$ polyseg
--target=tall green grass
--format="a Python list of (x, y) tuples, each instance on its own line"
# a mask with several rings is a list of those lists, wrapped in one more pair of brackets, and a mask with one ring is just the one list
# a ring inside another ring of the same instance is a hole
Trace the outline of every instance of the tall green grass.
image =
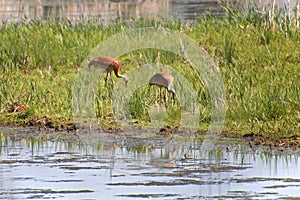
[[(224, 7), (227, 11), (227, 18), (216, 18), (211, 16), (201, 17), (191, 26), (175, 21), (169, 22), (156, 20), (152, 21), (139, 20), (129, 25), (120, 21), (107, 27), (102, 27), (97, 21), (82, 22), (75, 25), (67, 21), (53, 22), (22, 21), (21, 23), (5, 23), (0, 29), (0, 35), (2, 39), (0, 46), (0, 123), (5, 124), (33, 124), (42, 119), (50, 122), (55, 120), (57, 124), (72, 121), (72, 90), (76, 79), (76, 75), (81, 63), (92, 49), (102, 41), (117, 33), (133, 28), (154, 26), (167, 28), (180, 31), (195, 40), (213, 57), (219, 68), (226, 88), (226, 130), (239, 133), (252, 132), (263, 135), (269, 135), (281, 137), (300, 134), (300, 34), (294, 17), (287, 23), (280, 10), (274, 9), (274, 15), (272, 19), (258, 11), (255, 7), (247, 8), (247, 12), (241, 12), (231, 7)], [(161, 64), (171, 66), (186, 78), (196, 91), (200, 110), (200, 122), (199, 127), (206, 127), (210, 120), (211, 104), (210, 95), (202, 80), (195, 79), (192, 69), (187, 62), (177, 55), (171, 53), (153, 49), (145, 49), (131, 52), (120, 57), (123, 66), (122, 74), (144, 63), (155, 63), (159, 52)], [(149, 90), (148, 86), (143, 86), (133, 94), (129, 105), (130, 113), (134, 119), (147, 122), (150, 118), (148, 109), (160, 100), (155, 97), (155, 90)], [(102, 76), (95, 93), (95, 111), (98, 118), (102, 120), (109, 120), (113, 118), (111, 107), (112, 84), (105, 88)], [(178, 102), (168, 108), (168, 123), (177, 124), (180, 118), (180, 107)], [(21, 113), (9, 113), (9, 106), (15, 102), (27, 104), (29, 108)]]

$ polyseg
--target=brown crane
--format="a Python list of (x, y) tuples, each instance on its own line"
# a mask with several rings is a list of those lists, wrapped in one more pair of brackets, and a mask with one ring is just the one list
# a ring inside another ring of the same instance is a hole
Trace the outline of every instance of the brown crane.
[(159, 72), (152, 76), (149, 82), (149, 84), (150, 86), (155, 85), (161, 88), (165, 88), (165, 96), (164, 96), (166, 107), (168, 107), (168, 97), (167, 93), (169, 92), (172, 93), (174, 101), (175, 101), (175, 96), (176, 94), (174, 89), (170, 88), (170, 86), (174, 78), (170, 74), (163, 72)]
[(124, 80), (126, 87), (127, 85), (128, 79), (125, 75), (121, 75), (120, 72), (121, 65), (120, 61), (116, 59), (109, 56), (102, 56), (92, 59), (88, 65), (89, 69), (92, 66), (98, 67), (98, 68), (106, 70), (107, 74), (106, 75), (105, 81), (105, 85), (107, 85), (108, 75), (109, 73), (111, 78), (111, 73), (113, 70), (116, 76), (116, 77), (121, 78)]

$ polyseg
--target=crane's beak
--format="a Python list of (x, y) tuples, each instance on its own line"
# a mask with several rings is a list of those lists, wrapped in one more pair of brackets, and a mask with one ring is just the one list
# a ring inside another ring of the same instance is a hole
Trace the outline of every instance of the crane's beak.
[(128, 79), (126, 76), (122, 76), (122, 78), (124, 81), (126, 87), (127, 87)]
[(176, 93), (174, 93), (176, 92), (172, 93), (172, 95), (174, 103), (175, 103), (176, 99)]

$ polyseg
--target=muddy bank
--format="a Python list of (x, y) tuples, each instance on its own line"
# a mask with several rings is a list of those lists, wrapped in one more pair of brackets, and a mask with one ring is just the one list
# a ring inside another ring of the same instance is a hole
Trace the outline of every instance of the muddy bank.
[[(50, 140), (78, 141), (78, 135), (106, 133), (106, 134), (114, 136), (120, 136), (130, 138), (145, 138), (149, 137), (154, 138), (174, 138), (178, 139), (191, 138), (195, 138), (200, 140), (208, 134), (207, 131), (193, 130), (187, 128), (183, 129), (178, 127), (165, 126), (159, 129), (146, 127), (134, 122), (130, 124), (130, 126), (119, 128), (114, 121), (104, 123), (107, 125), (92, 128), (87, 125), (79, 127), (72, 122), (57, 125), (50, 123), (42, 123), (38, 122), (21, 126), (0, 126), (0, 133), (13, 138), (17, 140), (23, 138), (33, 137)], [(265, 146), (271, 148), (282, 148), (280, 149), (290, 148), (294, 150), (300, 148), (300, 136), (295, 136), (278, 138), (274, 137), (264, 137), (264, 136), (252, 133), (247, 133), (243, 135), (235, 132), (223, 131), (216, 137), (236, 140), (244, 143), (250, 147)]]

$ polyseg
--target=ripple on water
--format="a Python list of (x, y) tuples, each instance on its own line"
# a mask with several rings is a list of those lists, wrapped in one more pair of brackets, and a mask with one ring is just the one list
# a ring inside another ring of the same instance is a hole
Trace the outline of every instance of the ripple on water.
[[(4, 145), (0, 146), (0, 199), (7, 199), (44, 199), (48, 198), (57, 199), (65, 198), (74, 199), (97, 199), (101, 198), (108, 199), (130, 199), (141, 198), (178, 199), (217, 198), (221, 199), (262, 198), (300, 198), (298, 191), (300, 184), (300, 174), (298, 154), (290, 151), (286, 154), (275, 149), (258, 148), (254, 149), (236, 141), (220, 141), (209, 155), (203, 156), (199, 144), (195, 142), (183, 142), (164, 139), (154, 139), (140, 136), (136, 147), (133, 138), (125, 143), (115, 142), (110, 138), (102, 143), (92, 144), (71, 143), (43, 141), (38, 141), (34, 143), (27, 138), (17, 141), (12, 141), (7, 138), (1, 140)], [(152, 145), (148, 144), (150, 139)]]

